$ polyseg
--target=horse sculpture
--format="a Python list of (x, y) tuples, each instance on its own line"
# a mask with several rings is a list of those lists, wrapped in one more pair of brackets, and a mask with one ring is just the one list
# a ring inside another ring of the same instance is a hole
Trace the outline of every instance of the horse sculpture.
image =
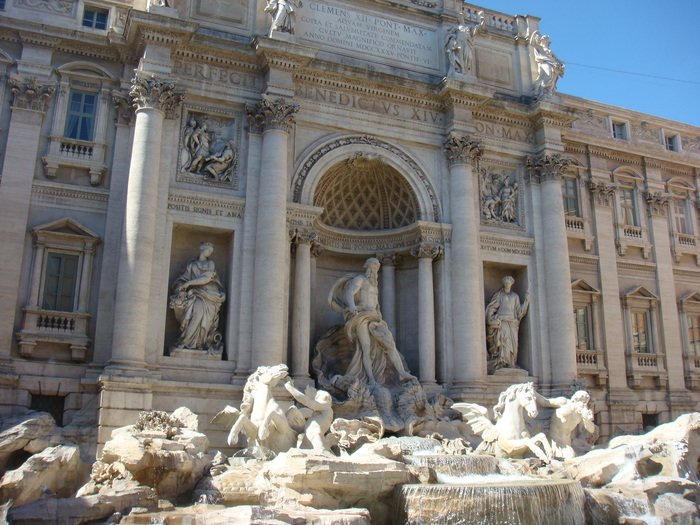
[(526, 425), (523, 412), (525, 411), (530, 418), (538, 416), (537, 396), (532, 383), (524, 383), (510, 386), (500, 394), (498, 402), (493, 411), (495, 419), (495, 424), (489, 419), (488, 409), (480, 405), (471, 403), (454, 403), (451, 408), (458, 410), (474, 432), (484, 440), (478, 446), (476, 452), (489, 453), (499, 457), (519, 458), (530, 452), (543, 461), (551, 462), (552, 452), (548, 439), (543, 432), (531, 437)]
[(286, 451), (296, 446), (299, 433), (304, 431), (305, 417), (294, 405), (285, 411), (274, 398), (272, 390), (288, 378), (288, 367), (282, 364), (274, 366), (261, 366), (249, 377), (245, 385), (240, 409), (228, 405), (212, 419), (212, 423), (232, 424), (227, 441), (230, 446), (235, 446), (242, 431), (248, 439), (248, 449), (262, 448), (264, 452), (270, 451), (277, 453)]

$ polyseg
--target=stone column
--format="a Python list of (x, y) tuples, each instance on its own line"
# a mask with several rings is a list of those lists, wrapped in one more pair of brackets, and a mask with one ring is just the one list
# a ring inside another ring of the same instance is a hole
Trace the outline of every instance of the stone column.
[(23, 259), (26, 238), (32, 187), (37, 159), (42, 124), (49, 100), (55, 89), (52, 85), (40, 84), (34, 79), (27, 80), (10, 78), (8, 84), (12, 97), (10, 122), (7, 132), (7, 141), (0, 188), (0, 232), (3, 244), (0, 250), (0, 311), (4, 314), (0, 315), (0, 359), (9, 358), (14, 337), (15, 315), (17, 311)]
[(288, 179), (287, 171), (288, 161), (288, 132), (293, 123), (293, 115), (299, 110), (298, 105), (286, 103), (284, 99), (274, 99), (264, 94), (261, 102), (247, 108), (251, 125), (263, 129), (255, 256), (252, 337), (253, 367), (286, 363), (286, 350), (284, 346), (286, 266), (285, 262), (288, 250), (288, 236), (286, 218), (286, 210)]
[(402, 257), (398, 254), (385, 254), (377, 256), (381, 263), (381, 277), (380, 282), (381, 288), (380, 301), (382, 316), (393, 334), (395, 334), (396, 326), (396, 300), (395, 277), (395, 268), (400, 262)]
[(469, 136), (462, 136), (451, 133), (444, 145), (444, 150), (447, 156), (450, 172), (450, 210), (452, 226), (451, 273), (452, 305), (454, 342), (452, 379), (456, 390), (467, 388), (479, 388), (479, 383), (486, 379), (486, 356), (482, 266), (479, 230), (480, 216), (477, 204), (478, 185), (476, 181), (477, 170), (476, 165), (482, 152), (478, 143), (470, 140)]
[(154, 211), (157, 207), (163, 121), (167, 112), (172, 112), (182, 99), (182, 95), (176, 93), (174, 82), (164, 81), (154, 77), (147, 78), (137, 75), (132, 81), (131, 97), (136, 108), (136, 114), (127, 192), (124, 230), (118, 274), (118, 284), (115, 304), (114, 331), (110, 369), (129, 369), (139, 375), (145, 374), (145, 359), (147, 335), (149, 328), (149, 307), (155, 238), (156, 222)]
[[(647, 209), (651, 224), (650, 230), (657, 268), (656, 275), (658, 288), (661, 318), (657, 324), (656, 337), (654, 350), (658, 353), (664, 353), (667, 369), (669, 390), (679, 392), (685, 391), (684, 356), (682, 346), (676, 289), (673, 272), (673, 260), (670, 235), (668, 209), (670, 201), (670, 196), (662, 192), (647, 192), (645, 196)], [(652, 315), (653, 319), (652, 323), (656, 323), (656, 316)]]
[(311, 310), (311, 247), (317, 236), (313, 230), (297, 230), (292, 231), (292, 240), (295, 257), (294, 289), (292, 319), (292, 374), (294, 379), (304, 382), (309, 380), (309, 369)]
[(561, 188), (561, 174), (572, 162), (557, 155), (544, 155), (535, 158), (531, 157), (526, 161), (531, 182), (540, 183), (542, 203), (541, 207), (543, 258), (546, 310), (547, 314), (546, 322), (551, 364), (551, 382), (553, 387), (567, 388), (577, 376), (576, 358), (575, 327), (572, 311), (573, 298), (571, 288), (571, 275), (569, 263), (568, 245)]
[(411, 255), (418, 258), (419, 265), (418, 286), (418, 330), (419, 364), (419, 379), (422, 384), (429, 387), (436, 385), (436, 357), (435, 334), (435, 315), (433, 273), (433, 260), (442, 254), (442, 246), (423, 242), (411, 250)]

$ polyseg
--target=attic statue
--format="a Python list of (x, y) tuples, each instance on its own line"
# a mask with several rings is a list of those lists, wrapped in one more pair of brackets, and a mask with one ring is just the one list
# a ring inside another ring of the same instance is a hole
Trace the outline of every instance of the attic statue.
[(482, 10), (478, 14), (479, 24), (467, 24), (464, 13), (460, 13), (460, 17), (459, 24), (449, 29), (447, 33), (445, 45), (445, 51), (447, 55), (448, 65), (448, 75), (455, 74), (467, 74), (471, 72), (473, 66), (474, 46), (474, 42), (477, 35), (484, 30), (486, 21)]

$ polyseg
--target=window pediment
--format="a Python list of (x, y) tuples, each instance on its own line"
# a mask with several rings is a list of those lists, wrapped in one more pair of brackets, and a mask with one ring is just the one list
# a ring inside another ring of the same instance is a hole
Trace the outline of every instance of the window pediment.
[(601, 292), (583, 279), (577, 279), (572, 282), (572, 292), (577, 293), (583, 293), (592, 295), (599, 296)]

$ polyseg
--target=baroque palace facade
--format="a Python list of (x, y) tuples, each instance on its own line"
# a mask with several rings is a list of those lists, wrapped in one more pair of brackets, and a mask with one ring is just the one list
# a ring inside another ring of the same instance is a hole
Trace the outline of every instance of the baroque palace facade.
[[(256, 366), (287, 363), (296, 381), (309, 381), (315, 343), (342, 318), (328, 306), (329, 289), (342, 274), (360, 271), (367, 257), (379, 258), (382, 312), (410, 369), (430, 391), (442, 390), (454, 399), (489, 403), (510, 383), (530, 380), (544, 393), (568, 392), (583, 385), (591, 392), (602, 437), (633, 432), (700, 407), (700, 258), (699, 243), (700, 128), (557, 93), (556, 80), (564, 71), (534, 17), (511, 16), (452, 0), (305, 0), (229, 0), (2, 0), (0, 15), (0, 166), (0, 365), (0, 408), (3, 415), (31, 408), (50, 410), (64, 425), (79, 419), (96, 427), (102, 444), (112, 429), (134, 421), (139, 410), (189, 407), (205, 419), (241, 397), (244, 380)], [(489, 368), (486, 306), (507, 274), (514, 278), (513, 290), (530, 304), (516, 331), (516, 367)], [(206, 429), (216, 446), (224, 445), (225, 428)]]

